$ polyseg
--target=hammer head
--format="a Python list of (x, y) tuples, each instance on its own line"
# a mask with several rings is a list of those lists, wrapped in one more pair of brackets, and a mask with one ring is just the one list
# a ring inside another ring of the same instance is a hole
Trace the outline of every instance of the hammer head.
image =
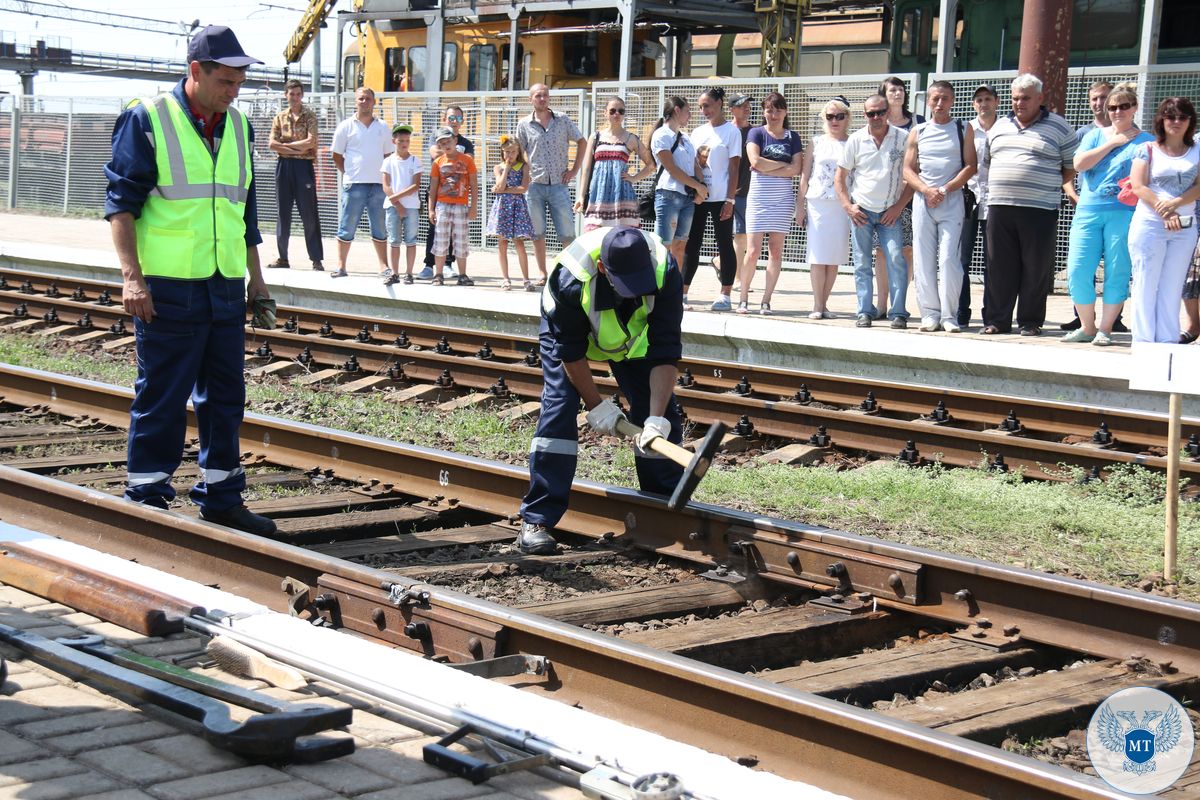
[(717, 421), (712, 424), (703, 440), (696, 446), (695, 453), (685, 470), (668, 503), (668, 508), (674, 512), (687, 505), (697, 485), (707, 471), (728, 427), (722, 422)]

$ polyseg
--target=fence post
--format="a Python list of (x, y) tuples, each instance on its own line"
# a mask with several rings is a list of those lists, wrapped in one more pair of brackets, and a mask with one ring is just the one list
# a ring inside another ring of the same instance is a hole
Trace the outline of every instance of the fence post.
[(13, 105), (11, 115), (10, 138), (10, 156), (7, 205), (10, 210), (17, 208), (19, 165), (21, 101), (24, 95), (17, 94), (12, 97)]
[(480, 232), (479, 247), (481, 251), (487, 246), (487, 237), (486, 233), (488, 216), (488, 202), (490, 182), (490, 164), (488, 142), (490, 132), (487, 95), (480, 95), (480, 119), (479, 126), (481, 131), (480, 142), (480, 157), (477, 161), (477, 181), (479, 185), (479, 205), (476, 210), (477, 217), (480, 221)]
[(62, 211), (64, 215), (68, 213), (69, 207), (69, 200), (71, 184), (71, 164), (72, 142), (73, 120), (73, 98), (69, 98), (68, 103), (67, 126), (65, 141), (65, 147), (64, 186)]

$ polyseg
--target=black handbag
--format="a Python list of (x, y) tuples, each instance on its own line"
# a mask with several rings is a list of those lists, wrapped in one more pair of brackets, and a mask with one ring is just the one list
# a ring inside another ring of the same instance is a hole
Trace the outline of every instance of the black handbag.
[[(639, 216), (643, 222), (649, 224), (654, 223), (656, 219), (655, 204), (655, 195), (657, 184), (664, 170), (664, 166), (660, 166), (656, 173), (652, 187), (639, 198), (638, 203)], [(682, 138), (681, 130), (677, 135), (676, 139), (670, 150), (672, 154), (681, 142)]]

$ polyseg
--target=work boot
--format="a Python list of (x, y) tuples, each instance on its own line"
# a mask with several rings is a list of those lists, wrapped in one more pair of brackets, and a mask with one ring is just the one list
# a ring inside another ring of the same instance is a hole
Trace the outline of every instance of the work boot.
[(524, 553), (532, 555), (550, 555), (557, 552), (557, 544), (546, 525), (536, 523), (524, 522), (516, 540), (517, 547)]
[(227, 527), (264, 537), (271, 537), (276, 533), (277, 529), (276, 523), (270, 518), (251, 512), (245, 505), (218, 511), (202, 508), (200, 515), (204, 520)]

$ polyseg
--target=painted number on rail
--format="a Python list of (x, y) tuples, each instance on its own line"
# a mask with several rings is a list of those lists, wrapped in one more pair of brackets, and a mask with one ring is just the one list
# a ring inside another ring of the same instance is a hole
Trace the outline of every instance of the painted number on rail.
[(718, 368), (714, 368), (713, 373), (715, 378), (722, 378), (722, 370)]
[(450, 475), (449, 470), (440, 470), (438, 475), (438, 479), (439, 485), (445, 487), (451, 484)]

